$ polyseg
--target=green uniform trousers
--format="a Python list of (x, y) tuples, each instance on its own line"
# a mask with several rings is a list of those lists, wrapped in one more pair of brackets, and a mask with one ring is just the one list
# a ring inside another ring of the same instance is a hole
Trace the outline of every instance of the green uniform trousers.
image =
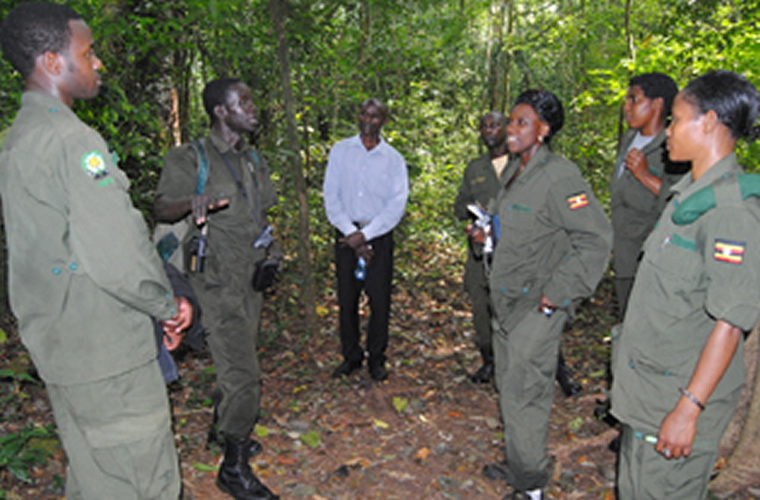
[(486, 349), (490, 350), (492, 346), (492, 324), (493, 310), (491, 306), (489, 285), (482, 260), (476, 260), (469, 255), (465, 267), (465, 271), (464, 284), (472, 305), (473, 321), (476, 335), (475, 340), (476, 346), (481, 350)]
[(106, 498), (117, 500), (175, 500), (179, 498), (181, 486), (177, 455), (170, 420), (170, 411), (164, 381), (156, 360), (121, 375), (89, 383), (66, 386), (48, 384), (47, 388), (61, 439), (69, 461), (66, 486), (66, 499), (71, 500), (100, 500)]
[(741, 387), (720, 400), (712, 400), (708, 402), (707, 412), (701, 415), (690, 457), (668, 460), (655, 450), (655, 445), (645, 441), (643, 435), (628, 425), (623, 425), (618, 470), (618, 500), (698, 500), (707, 498), (707, 488), (714, 465), (717, 459), (720, 440), (732, 418), (741, 393)]
[(495, 359), (495, 379), (498, 391), (499, 404), (504, 424), (506, 458), (509, 471), (507, 482), (513, 487), (521, 491), (543, 488), (552, 476), (551, 462), (547, 454), (548, 428), (553, 399), (560, 335), (569, 315), (559, 308), (549, 317), (538, 311), (538, 303), (530, 309), (508, 334), (502, 327), (493, 336)]
[[(254, 292), (248, 280), (235, 280), (237, 286), (205, 286), (194, 287), (200, 298), (203, 309), (203, 323), (209, 333), (207, 340), (215, 365), (217, 385), (221, 393), (221, 400), (217, 407), (219, 419), (218, 424), (219, 431), (226, 435), (246, 437), (250, 434), (258, 418), (261, 400), (261, 372), (257, 354), (257, 339), (263, 300), (262, 293)], [(195, 282), (191, 273), (191, 281)]]

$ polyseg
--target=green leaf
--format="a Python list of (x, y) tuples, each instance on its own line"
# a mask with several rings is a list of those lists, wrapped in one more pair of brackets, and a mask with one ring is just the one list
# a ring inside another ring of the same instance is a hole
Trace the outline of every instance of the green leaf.
[(301, 436), (301, 441), (307, 445), (312, 448), (316, 448), (320, 446), (321, 442), (321, 436), (318, 431), (313, 430), (309, 430), (308, 432)]
[(582, 427), (584, 421), (582, 417), (577, 417), (568, 423), (568, 425), (569, 429), (573, 432), (575, 432)]
[(7, 340), (7, 336), (6, 332), (2, 329), (0, 327), (0, 343), (5, 343)]
[(381, 420), (377, 419), (373, 419), (373, 425), (378, 428), (382, 429), (386, 429), (390, 427), (389, 424)]
[(203, 472), (213, 472), (218, 470), (220, 466), (216, 465), (210, 465), (203, 463), (199, 462), (195, 462), (194, 461), (193, 466), (196, 470)]
[(266, 437), (269, 435), (269, 431), (266, 427), (256, 424), (254, 430), (255, 434), (259, 437)]
[(409, 399), (398, 396), (394, 396), (393, 399), (393, 405), (396, 410), (398, 413), (402, 413), (406, 408), (408, 404), (408, 400)]

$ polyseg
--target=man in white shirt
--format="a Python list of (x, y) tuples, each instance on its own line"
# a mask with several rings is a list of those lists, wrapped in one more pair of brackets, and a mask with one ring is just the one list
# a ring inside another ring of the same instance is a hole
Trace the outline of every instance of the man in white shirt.
[(333, 372), (334, 377), (348, 376), (362, 365), (365, 355), (360, 343), (358, 304), (362, 288), (368, 294), (371, 313), (368, 328), (366, 347), (370, 376), (380, 382), (388, 377), (385, 352), (388, 342), (388, 327), (394, 246), (392, 232), (403, 216), (408, 195), (408, 180), (405, 159), (379, 135), (387, 119), (387, 109), (379, 99), (371, 98), (362, 103), (359, 115), (359, 134), (336, 143), (330, 151), (323, 189), (325, 207), (328, 220), (336, 229), (336, 270), (340, 311), (340, 336), (344, 361)]

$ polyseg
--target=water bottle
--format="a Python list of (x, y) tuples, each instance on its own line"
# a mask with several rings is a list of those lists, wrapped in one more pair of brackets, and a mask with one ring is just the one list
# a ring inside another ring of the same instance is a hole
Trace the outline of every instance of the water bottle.
[(359, 257), (357, 262), (357, 266), (354, 273), (356, 279), (361, 281), (365, 280), (367, 267), (366, 262), (363, 257)]

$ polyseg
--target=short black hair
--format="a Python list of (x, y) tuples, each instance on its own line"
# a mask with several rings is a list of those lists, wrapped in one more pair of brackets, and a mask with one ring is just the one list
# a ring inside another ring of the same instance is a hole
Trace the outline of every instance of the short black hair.
[(678, 87), (674, 80), (669, 76), (658, 72), (652, 72), (634, 76), (629, 81), (628, 88), (636, 86), (640, 87), (645, 96), (650, 99), (662, 98), (664, 106), (663, 109), (664, 114), (663, 118), (667, 118), (671, 115), (673, 102), (678, 92)]
[(716, 70), (704, 74), (691, 81), (683, 90), (682, 95), (685, 100), (698, 108), (702, 115), (711, 110), (715, 112), (720, 122), (730, 130), (733, 138), (738, 139), (746, 137), (750, 140), (757, 138), (760, 128), (755, 123), (760, 113), (760, 97), (755, 86), (743, 76), (731, 71), (723, 70)]
[(68, 6), (47, 2), (28, 2), (20, 5), (13, 9), (5, 18), (0, 29), (0, 42), (4, 56), (25, 80), (33, 73), (37, 57), (47, 52), (60, 53), (64, 51), (69, 47), (71, 36), (70, 21), (83, 19), (80, 15)]
[(361, 103), (360, 110), (364, 109), (370, 105), (374, 105), (379, 109), (382, 114), (383, 118), (387, 120), (388, 116), (388, 107), (383, 101), (378, 98), (373, 97), (365, 100)]
[(229, 89), (233, 86), (242, 83), (241, 79), (233, 78), (220, 78), (208, 82), (205, 87), (202, 94), (203, 105), (205, 110), (208, 115), (212, 125), (216, 122), (216, 118), (214, 110), (217, 106), (226, 104), (227, 97)]
[(493, 110), (495, 111), (490, 111), (486, 113), (481, 117), (479, 125), (482, 128), (487, 118), (490, 118), (505, 127), (508, 123), (508, 119), (502, 112)]
[(529, 89), (520, 94), (515, 101), (513, 108), (520, 104), (526, 104), (532, 107), (541, 120), (549, 124), (550, 130), (544, 138), (544, 143), (548, 144), (553, 136), (562, 129), (564, 122), (564, 112), (562, 104), (556, 96), (551, 91), (540, 89)]

